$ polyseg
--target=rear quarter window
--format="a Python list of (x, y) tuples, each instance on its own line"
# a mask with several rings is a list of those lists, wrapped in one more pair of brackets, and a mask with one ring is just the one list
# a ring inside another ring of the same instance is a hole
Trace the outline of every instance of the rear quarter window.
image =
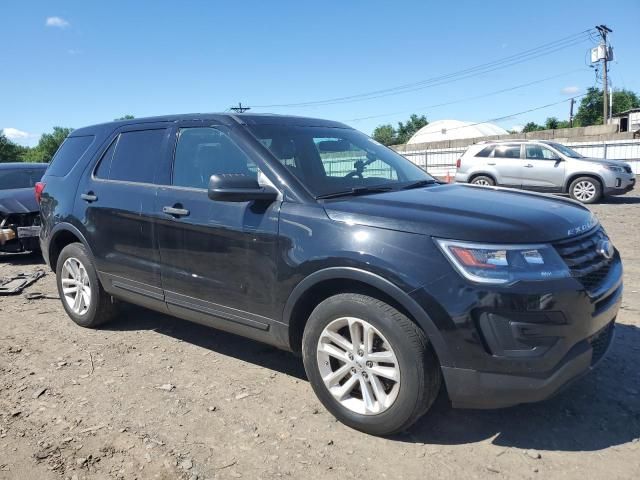
[(94, 142), (96, 136), (91, 135), (87, 136), (68, 137), (62, 144), (55, 154), (47, 171), (47, 175), (63, 177), (67, 175)]

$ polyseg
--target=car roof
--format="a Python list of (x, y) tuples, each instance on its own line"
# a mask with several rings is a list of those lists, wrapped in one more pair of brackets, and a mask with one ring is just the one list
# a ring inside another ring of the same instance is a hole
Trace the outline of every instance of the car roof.
[(540, 143), (552, 145), (553, 144), (558, 144), (559, 142), (552, 141), (548, 140), (534, 139), (505, 139), (501, 140), (489, 140), (477, 142), (476, 145), (480, 145), (482, 144), (486, 145), (493, 144), (502, 144), (523, 143)]
[(6, 163), (0, 163), (0, 170), (19, 169), (26, 169), (41, 168), (46, 169), (49, 165), (46, 163), (40, 163), (18, 162), (8, 162)]
[(288, 115), (245, 113), (240, 114), (232, 113), (193, 113), (189, 114), (180, 114), (148, 117), (120, 120), (84, 127), (74, 130), (70, 135), (70, 137), (94, 134), (97, 131), (108, 129), (113, 130), (122, 126), (135, 125), (147, 123), (171, 123), (190, 120), (197, 121), (215, 121), (227, 125), (239, 124), (250, 125), (272, 125), (295, 126), (313, 126), (339, 128), (352, 128), (344, 124), (335, 121), (313, 118)]

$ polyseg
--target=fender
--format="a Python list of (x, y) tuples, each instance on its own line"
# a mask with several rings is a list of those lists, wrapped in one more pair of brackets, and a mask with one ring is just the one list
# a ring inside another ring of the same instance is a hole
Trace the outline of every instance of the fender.
[(581, 176), (592, 177), (597, 178), (600, 182), (602, 186), (603, 192), (607, 187), (603, 177), (596, 173), (592, 172), (572, 172), (570, 176), (565, 181), (563, 189), (563, 192), (569, 192), (570, 182), (569, 180), (577, 178)]
[(51, 267), (50, 262), (49, 256), (49, 252), (52, 243), (58, 234), (64, 231), (72, 233), (77, 237), (78, 237), (83, 245), (87, 250), (89, 254), (92, 259), (94, 258), (93, 252), (86, 239), (82, 232), (78, 228), (71, 224), (65, 222), (61, 222), (56, 224), (50, 231), (46, 245), (47, 249), (42, 249), (43, 255), (47, 264)]
[(430, 317), (410, 295), (411, 292), (406, 292), (388, 280), (374, 273), (352, 267), (329, 267), (315, 272), (304, 278), (292, 291), (285, 305), (283, 313), (283, 323), (290, 325), (291, 317), (294, 307), (303, 294), (316, 284), (328, 280), (342, 280), (346, 279), (355, 280), (366, 284), (383, 292), (395, 300), (407, 310), (426, 334), (434, 349), (442, 365), (451, 365), (448, 348), (437, 327)]

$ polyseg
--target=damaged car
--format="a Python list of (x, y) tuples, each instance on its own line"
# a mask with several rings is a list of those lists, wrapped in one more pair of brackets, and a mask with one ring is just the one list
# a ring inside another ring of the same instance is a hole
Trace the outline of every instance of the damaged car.
[(27, 251), (39, 250), (39, 241), (40, 223), (39, 206), (34, 194), (34, 187), (41, 179), (48, 165), (44, 163), (0, 163), (0, 252), (8, 252), (15, 253)]

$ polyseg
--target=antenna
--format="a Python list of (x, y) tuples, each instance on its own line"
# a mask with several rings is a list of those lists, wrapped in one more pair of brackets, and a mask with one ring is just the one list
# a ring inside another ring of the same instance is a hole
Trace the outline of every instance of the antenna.
[(249, 108), (251, 107), (242, 106), (241, 102), (239, 102), (237, 107), (230, 107), (230, 110), (232, 110), (237, 113), (243, 113), (251, 109)]

